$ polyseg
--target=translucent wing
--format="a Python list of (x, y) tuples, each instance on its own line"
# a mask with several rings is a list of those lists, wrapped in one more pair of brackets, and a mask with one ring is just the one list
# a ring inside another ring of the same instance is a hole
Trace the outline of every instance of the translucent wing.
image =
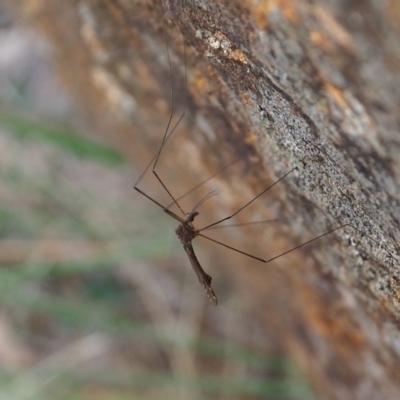
[(212, 279), (202, 268), (196, 256), (193, 248), (191, 242), (183, 244), (184, 249), (188, 256), (191, 263), (193, 269), (197, 276), (199, 281), (203, 287), (212, 303), (216, 306), (218, 303), (217, 298), (215, 294), (211, 285)]

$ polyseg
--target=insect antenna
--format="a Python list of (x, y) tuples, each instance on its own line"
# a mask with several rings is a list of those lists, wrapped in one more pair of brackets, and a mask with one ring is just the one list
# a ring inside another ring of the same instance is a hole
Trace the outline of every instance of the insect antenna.
[(214, 189), (213, 191), (212, 191), (204, 196), (194, 207), (192, 211), (196, 211), (203, 203), (211, 197), (212, 197), (218, 194), (217, 193)]

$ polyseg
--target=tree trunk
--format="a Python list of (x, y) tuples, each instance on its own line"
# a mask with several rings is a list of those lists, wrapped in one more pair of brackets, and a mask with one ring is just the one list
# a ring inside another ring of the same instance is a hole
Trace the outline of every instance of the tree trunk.
[[(179, 194), (194, 186), (202, 176), (211, 174), (238, 157), (239, 162), (205, 184), (205, 193), (218, 186), (219, 200), (214, 207), (210, 199), (199, 211), (218, 220), (232, 213), (294, 167), (295, 171), (238, 215), (240, 222), (280, 218), (282, 222), (221, 231), (217, 239), (265, 259), (269, 258), (343, 224), (350, 225), (269, 264), (263, 264), (213, 246), (218, 268), (231, 275), (241, 297), (251, 304), (255, 314), (268, 328), (272, 340), (300, 362), (323, 399), (397, 399), (400, 392), (400, 337), (398, 329), (400, 282), (398, 262), (400, 162), (399, 152), (400, 67), (400, 3), (396, 1), (351, 0), (297, 1), (222, 1), (196, 0), (184, 2), (178, 0), (106, 1), (26, 0), (13, 6), (45, 30), (54, 43), (60, 72), (76, 99), (99, 133), (120, 146), (136, 165), (143, 169), (159, 147), (170, 111), (170, 90), (172, 69), (175, 118), (186, 108), (186, 116), (165, 147), (160, 160), (160, 173), (172, 193)], [(144, 188), (165, 205), (170, 201), (152, 185), (143, 181)], [(168, 64), (166, 41), (168, 45), (172, 68)], [(214, 278), (214, 288), (218, 295), (219, 281)], [(219, 301), (224, 301), (220, 290)]]

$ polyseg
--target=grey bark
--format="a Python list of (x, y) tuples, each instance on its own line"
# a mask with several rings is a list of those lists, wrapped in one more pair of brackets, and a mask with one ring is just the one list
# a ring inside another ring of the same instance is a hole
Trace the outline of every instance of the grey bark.
[(218, 209), (209, 204), (206, 212), (221, 218), (236, 210), (250, 198), (295, 166), (298, 170), (241, 214), (241, 222), (276, 217), (285, 219), (286, 223), (248, 230), (238, 238), (227, 232), (223, 240), (267, 258), (346, 222), (352, 225), (266, 266), (224, 254), (225, 263), (217, 265), (233, 275), (240, 294), (252, 302), (255, 315), (269, 327), (272, 339), (301, 363), (323, 399), (397, 399), (400, 392), (399, 372), (400, 338), (398, 326), (400, 290), (398, 245), (400, 213), (399, 202), (400, 159), (399, 155), (400, 61), (400, 7), (397, 2), (328, 0), (319, 2), (170, 1), (25, 1), (28, 18), (46, 30), (56, 45), (60, 73), (99, 132), (122, 147), (135, 163), (143, 167), (160, 142), (169, 112), (170, 73), (165, 46), (165, 37), (171, 54), (176, 110), (186, 108), (187, 115), (175, 140), (171, 139), (162, 172), (174, 194), (194, 185), (189, 171), (215, 171), (237, 156), (241, 157), (241, 167), (220, 176), (220, 196), (230, 201)]

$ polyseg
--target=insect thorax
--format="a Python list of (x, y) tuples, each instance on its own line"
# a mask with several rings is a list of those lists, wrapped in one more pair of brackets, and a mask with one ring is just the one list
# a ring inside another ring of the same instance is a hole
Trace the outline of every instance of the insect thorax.
[(193, 240), (197, 235), (196, 231), (193, 225), (189, 222), (186, 222), (186, 221), (176, 227), (175, 232), (178, 237), (182, 242), (189, 241)]

